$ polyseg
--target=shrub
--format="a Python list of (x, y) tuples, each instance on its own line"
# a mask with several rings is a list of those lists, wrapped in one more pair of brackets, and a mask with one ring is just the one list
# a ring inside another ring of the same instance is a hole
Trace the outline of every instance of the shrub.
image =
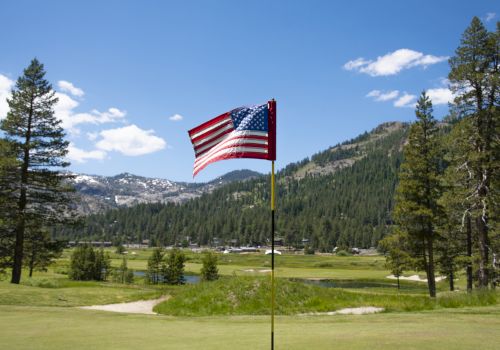
[(71, 256), (69, 278), (75, 280), (93, 280), (102, 281), (106, 280), (110, 269), (110, 260), (109, 255), (104, 253), (103, 249), (96, 251), (89, 245), (84, 245), (76, 248)]
[(217, 280), (219, 277), (218, 271), (217, 264), (218, 259), (216, 254), (212, 252), (205, 252), (203, 257), (202, 260), (203, 266), (201, 270), (202, 280), (209, 281)]

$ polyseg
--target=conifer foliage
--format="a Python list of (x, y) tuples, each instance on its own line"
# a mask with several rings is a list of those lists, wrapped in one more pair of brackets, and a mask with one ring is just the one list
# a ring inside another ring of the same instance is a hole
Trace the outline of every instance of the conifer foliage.
[(498, 215), (498, 192), (500, 163), (500, 144), (498, 136), (500, 131), (500, 24), (498, 21), (496, 32), (489, 32), (478, 18), (474, 17), (470, 25), (463, 34), (461, 42), (450, 62), (451, 70), (449, 76), (451, 87), (457, 95), (455, 102), (459, 116), (464, 119), (462, 125), (465, 138), (470, 141), (464, 151), (469, 156), (465, 159), (453, 159), (458, 170), (465, 173), (469, 178), (464, 192), (468, 194), (461, 199), (467, 206), (465, 215), (475, 227), (474, 237), (477, 242), (479, 255), (478, 270), (478, 281), (480, 287), (486, 287), (491, 283), (492, 265), (489, 260), (495, 249), (492, 238), (494, 224), (492, 220), (495, 209)]
[(12, 255), (12, 272), (11, 283), (20, 283), (27, 230), (33, 230), (39, 227), (66, 221), (69, 216), (70, 191), (63, 181), (67, 176), (62, 174), (57, 170), (70, 165), (63, 159), (67, 152), (68, 142), (63, 139), (65, 135), (60, 121), (54, 115), (54, 106), (58, 100), (49, 82), (44, 78), (45, 74), (44, 66), (37, 59), (33, 59), (17, 82), (12, 92), (12, 97), (7, 100), (10, 109), (5, 119), (1, 121), (0, 128), (5, 134), (8, 142), (13, 146), (15, 156), (20, 164), (8, 177), (12, 179), (8, 191), (9, 201), (15, 203), (12, 215), (12, 230), (14, 245)]
[(406, 233), (410, 244), (411, 254), (421, 268), (426, 271), (430, 297), (436, 297), (434, 251), (437, 234), (436, 230), (442, 210), (438, 202), (442, 192), (440, 181), (441, 161), (437, 126), (432, 114), (432, 103), (424, 91), (417, 102), (416, 111), (417, 120), (410, 128), (408, 143), (404, 149), (404, 161), (401, 167), (396, 197), (396, 203), (394, 213), (396, 223), (402, 231)]

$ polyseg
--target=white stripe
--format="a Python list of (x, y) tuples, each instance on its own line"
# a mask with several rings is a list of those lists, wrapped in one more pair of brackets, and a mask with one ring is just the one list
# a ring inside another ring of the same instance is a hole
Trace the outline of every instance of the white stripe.
[(195, 142), (193, 142), (193, 144), (195, 147), (200, 144), (217, 136), (226, 131), (230, 129), (233, 129), (233, 125), (231, 124), (229, 124), (226, 126), (214, 133), (205, 138), (199, 140)]
[[(228, 137), (229, 136), (225, 135), (224, 136), (215, 141), (208, 144), (196, 150), (196, 154), (198, 154), (205, 150), (222, 141), (223, 139)], [(268, 144), (267, 143), (269, 142), (267, 140), (257, 139), (251, 139), (247, 138), (242, 140), (247, 141), (244, 143)], [(242, 139), (234, 139), (234, 141), (237, 141)], [(226, 142), (226, 145), (230, 144), (229, 140), (227, 144)], [(231, 136), (231, 138), (233, 137), (235, 136)]]
[(231, 147), (233, 148), (224, 149), (219, 151), (215, 153), (210, 157), (201, 163), (202, 164), (195, 165), (194, 170), (195, 173), (197, 169), (199, 169), (208, 163), (211, 159), (221, 155), (229, 153), (243, 152), (264, 153), (262, 154), (268, 153), (267, 149), (256, 148), (252, 147)]
[(268, 136), (267, 132), (255, 131), (250, 131), (246, 130), (248, 131), (236, 131), (229, 134), (225, 136), (225, 139), (206, 153), (202, 155), (201, 156), (201, 157), (196, 159), (195, 162), (200, 160), (204, 157), (208, 156), (213, 153), (220, 149), (224, 148), (231, 140), (237, 140), (244, 141), (244, 139), (237, 139), (234, 137), (247, 136), (262, 136), (266, 137)]
[(231, 116), (229, 116), (224, 119), (220, 121), (215, 124), (203, 129), (200, 131), (192, 135), (191, 134), (191, 139), (193, 139), (215, 128), (229, 121), (232, 121), (230, 117)]
[[(246, 139), (232, 139), (225, 143), (223, 147), (218, 147), (216, 150), (215, 147), (211, 150), (205, 154), (201, 155), (199, 158), (195, 159), (195, 166), (200, 163), (204, 162), (206, 159), (210, 158), (215, 154), (221, 150), (225, 149), (229, 147), (236, 147), (242, 145), (244, 145), (250, 143), (254, 143), (253, 141)], [(266, 147), (267, 143), (267, 141), (261, 144)]]

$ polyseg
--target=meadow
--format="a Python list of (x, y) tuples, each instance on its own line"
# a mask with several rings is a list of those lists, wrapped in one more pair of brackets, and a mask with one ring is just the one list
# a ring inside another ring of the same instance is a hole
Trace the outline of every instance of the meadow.
[[(269, 347), (269, 306), (270, 286), (269, 269), (270, 257), (259, 254), (228, 254), (219, 256), (219, 269), (221, 276), (219, 281), (180, 286), (153, 286), (144, 284), (142, 278), (137, 278), (132, 286), (106, 282), (86, 282), (70, 281), (67, 277), (70, 249), (46, 272), (36, 272), (33, 278), (24, 277), (20, 285), (12, 285), (5, 279), (0, 282), (0, 348), (15, 349), (96, 349), (258, 349)], [(427, 298), (426, 283), (402, 280), (402, 289), (398, 291), (394, 280), (388, 279), (383, 256), (282, 255), (276, 257), (277, 271), (276, 349), (385, 349), (389, 348), (422, 349), (471, 349), (481, 339), (481, 349), (497, 349), (500, 342), (500, 300), (498, 292), (466, 294), (463, 290), (464, 279), (461, 275), (456, 283), (460, 291), (448, 293), (446, 280), (438, 283), (438, 298), (434, 301)], [(122, 314), (79, 309), (75, 306), (113, 303), (156, 298), (162, 295), (169, 295), (170, 299), (156, 306), (155, 310), (159, 315)], [(329, 316), (312, 314), (359, 306), (377, 306), (386, 309), (383, 313), (371, 315), (341, 315)], [(135, 254), (128, 254), (128, 266), (137, 270), (144, 270), (151, 250), (134, 250)], [(201, 255), (189, 252), (186, 273), (199, 274), (201, 266)], [(123, 257), (110, 250), (113, 265), (118, 267)], [(336, 287), (330, 288), (319, 285), (317, 280), (326, 278)], [(408, 274), (423, 274), (411, 270)], [(312, 279), (307, 284), (303, 279)]]

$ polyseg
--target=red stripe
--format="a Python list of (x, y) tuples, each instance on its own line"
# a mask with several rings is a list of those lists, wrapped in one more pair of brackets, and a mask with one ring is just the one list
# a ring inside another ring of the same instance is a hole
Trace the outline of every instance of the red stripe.
[(228, 126), (229, 125), (231, 126), (230, 131), (234, 130), (232, 122), (232, 120), (227, 120), (227, 121), (220, 125), (211, 129), (200, 135), (195, 137), (196, 138), (191, 138), (192, 143), (198, 142), (198, 141), (206, 139), (211, 139), (211, 135), (215, 134), (218, 131)]
[(235, 153), (231, 153), (225, 154), (215, 157), (211, 159), (196, 171), (193, 173), (193, 177), (208, 165), (214, 162), (225, 159), (244, 158), (264, 159), (268, 159), (268, 154), (259, 153), (247, 152), (237, 152)]
[(228, 117), (230, 117), (230, 112), (227, 112), (223, 114), (214, 118), (188, 131), (189, 135), (191, 136), (191, 135), (201, 131), (204, 129), (213, 125)]
[[(217, 150), (217, 152), (231, 148), (240, 147), (263, 148), (262, 149), (268, 150), (268, 145), (264, 144), (257, 144), (249, 142), (247, 143), (238, 143), (229, 145), (221, 148)], [(196, 166), (196, 161), (200, 160), (203, 156), (204, 155), (200, 155), (195, 158), (195, 164)], [(209, 159), (210, 157), (206, 158)]]
[[(218, 138), (222, 137), (227, 134), (235, 130), (233, 129), (228, 129), (228, 130), (207, 140), (195, 146), (193, 144), (195, 151), (200, 148), (212, 142)], [(217, 145), (216, 143), (214, 146)]]
[[(210, 142), (205, 142), (195, 147), (195, 156), (198, 157), (199, 155), (207, 152), (217, 145), (221, 142), (225, 142), (236, 139), (251, 139), (264, 140), (268, 140), (268, 137), (264, 136), (258, 136), (242, 135), (240, 136), (236, 136), (228, 138), (224, 140), (222, 140), (218, 143), (214, 144), (213, 146), (206, 149), (198, 153), (196, 153), (197, 149), (201, 148), (202, 146)], [(224, 134), (222, 134), (218, 136), (222, 136)]]

